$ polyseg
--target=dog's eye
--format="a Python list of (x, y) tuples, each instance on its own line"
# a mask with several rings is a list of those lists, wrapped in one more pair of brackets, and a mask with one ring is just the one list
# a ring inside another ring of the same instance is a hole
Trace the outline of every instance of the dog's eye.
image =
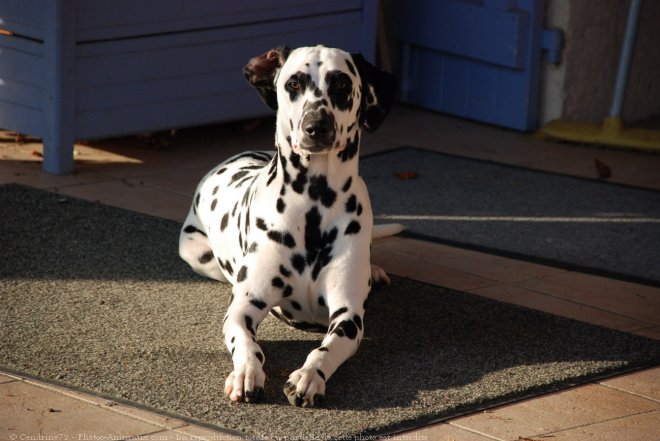
[(295, 90), (301, 89), (300, 88), (300, 82), (296, 81), (289, 81), (287, 84), (288, 88)]
[(347, 88), (348, 87), (348, 83), (345, 81), (339, 81), (336, 86), (338, 90), (343, 90)]

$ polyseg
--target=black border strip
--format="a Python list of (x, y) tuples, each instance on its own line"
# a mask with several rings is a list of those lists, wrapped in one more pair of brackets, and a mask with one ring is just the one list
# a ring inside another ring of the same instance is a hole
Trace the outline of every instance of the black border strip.
[[(451, 240), (404, 230), (399, 236), (432, 242), (454, 247), (491, 254), (499, 256), (558, 268), (633, 283), (655, 287), (660, 287), (660, 280), (659, 280), (582, 265), (569, 263), (547, 258), (470, 243)], [(411, 146), (402, 146), (396, 148), (373, 153), (362, 156), (361, 159), (368, 159), (374, 157), (387, 155), (402, 150), (411, 150), (435, 154), (446, 157), (467, 160), (489, 165), (499, 166), (516, 170), (544, 174), (552, 176), (572, 179), (582, 183), (586, 182), (646, 192), (658, 195), (660, 192), (647, 188), (625, 184), (615, 183), (606, 181), (542, 170), (538, 170), (517, 165), (495, 162), (496, 161), (468, 157)]]

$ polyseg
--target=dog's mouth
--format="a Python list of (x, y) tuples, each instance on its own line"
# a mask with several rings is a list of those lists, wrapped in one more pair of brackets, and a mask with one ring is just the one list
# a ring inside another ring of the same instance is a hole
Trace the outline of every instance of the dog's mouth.
[(325, 154), (338, 148), (335, 144), (326, 145), (318, 144), (305, 144), (304, 142), (299, 145), (293, 143), (293, 149), (295, 153), (307, 155), (312, 154)]

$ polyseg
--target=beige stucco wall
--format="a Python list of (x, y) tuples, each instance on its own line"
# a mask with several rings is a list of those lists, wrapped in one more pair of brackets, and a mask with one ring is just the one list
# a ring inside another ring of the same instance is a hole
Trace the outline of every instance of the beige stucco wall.
[[(626, 0), (546, 0), (546, 25), (564, 30), (564, 48), (560, 67), (544, 63), (541, 108), (542, 123), (557, 118), (582, 121), (601, 122), (609, 113), (613, 95), (616, 74), (630, 2)], [(660, 0), (644, 0), (636, 40), (623, 110), (623, 120), (633, 121), (660, 114)]]

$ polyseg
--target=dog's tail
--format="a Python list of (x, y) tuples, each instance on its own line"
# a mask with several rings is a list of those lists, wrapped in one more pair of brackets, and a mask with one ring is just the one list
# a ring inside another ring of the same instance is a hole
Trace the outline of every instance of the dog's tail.
[(391, 223), (387, 224), (373, 225), (372, 236), (372, 240), (386, 237), (398, 234), (399, 233), (404, 230), (405, 227), (401, 224), (395, 223)]

